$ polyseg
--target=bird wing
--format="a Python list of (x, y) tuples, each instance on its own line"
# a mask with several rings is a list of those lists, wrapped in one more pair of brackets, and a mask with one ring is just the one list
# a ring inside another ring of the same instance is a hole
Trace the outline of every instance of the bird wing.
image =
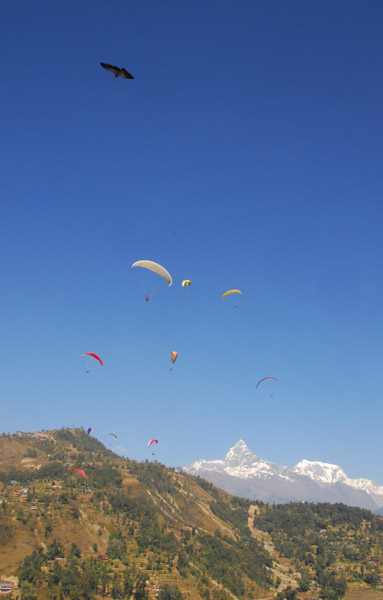
[(123, 67), (120, 71), (120, 75), (124, 78), (129, 79), (134, 79), (134, 76), (130, 73), (124, 68)]
[(118, 67), (105, 63), (102, 62), (100, 63), (103, 68), (114, 73), (115, 74), (121, 70)]

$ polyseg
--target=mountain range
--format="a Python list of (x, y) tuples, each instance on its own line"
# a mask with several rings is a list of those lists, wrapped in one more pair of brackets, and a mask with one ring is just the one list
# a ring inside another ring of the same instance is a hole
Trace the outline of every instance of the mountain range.
[(239, 496), (266, 502), (284, 503), (292, 501), (300, 501), (341, 503), (377, 511), (383, 507), (383, 487), (368, 479), (350, 479), (340, 466), (317, 461), (302, 460), (295, 467), (283, 466), (264, 460), (249, 450), (244, 440), (239, 440), (227, 453), (223, 460), (199, 460), (182, 468), (186, 473), (202, 477), (227, 492)]
[[(330, 503), (294, 503), (273, 505), (231, 495), (206, 480), (151, 461), (139, 462), (118, 456), (82, 428), (63, 428), (44, 432), (0, 434), (0, 592), (31, 600), (62, 598), (101, 600), (106, 597), (130, 600), (231, 600), (323, 597), (340, 598), (349, 583), (368, 592), (382, 582), (383, 518), (365, 509)], [(223, 476), (250, 484), (256, 472), (278, 480), (306, 479), (319, 486), (342, 485), (344, 477), (338, 467), (305, 461), (293, 469), (268, 463), (255, 456), (241, 440), (229, 452), (223, 461), (213, 461)], [(348, 487), (356, 493), (370, 497), (364, 489)]]

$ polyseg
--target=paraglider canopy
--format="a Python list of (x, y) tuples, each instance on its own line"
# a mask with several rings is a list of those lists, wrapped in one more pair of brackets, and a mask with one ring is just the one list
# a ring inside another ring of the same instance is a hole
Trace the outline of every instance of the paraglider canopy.
[(258, 381), (258, 382), (256, 386), (257, 389), (261, 383), (265, 381), (270, 380), (277, 381), (277, 379), (273, 377), (265, 377)]
[(174, 364), (177, 358), (178, 354), (178, 352), (174, 351), (172, 351), (171, 354), (171, 362)]
[(117, 435), (113, 433), (110, 433), (107, 435), (112, 436), (117, 439), (118, 436)]
[(158, 439), (153, 439), (148, 442), (148, 447), (152, 446), (155, 443), (159, 444), (158, 443)]
[(99, 356), (93, 353), (91, 353), (85, 352), (87, 353), (83, 353), (82, 356), (90, 356), (94, 358), (100, 362), (101, 366), (103, 366), (103, 362)]
[(93, 427), (89, 427), (87, 430), (87, 434), (89, 435), (91, 431), (94, 431), (94, 428)]
[(186, 284), (187, 287), (189, 287), (191, 283), (190, 280), (183, 280), (182, 282), (182, 286), (183, 288)]
[(229, 290), (222, 295), (222, 300), (226, 297), (231, 294), (236, 293), (242, 294), (242, 291), (241, 291), (237, 289), (232, 289), (230, 290)]
[(78, 468), (73, 468), (69, 469), (70, 473), (72, 471), (78, 471), (84, 479), (86, 478), (85, 474), (83, 470)]
[(157, 263), (152, 261), (146, 260), (135, 261), (131, 266), (131, 268), (136, 267), (142, 267), (147, 269), (157, 274), (165, 280), (168, 284), (168, 286), (171, 286), (173, 282), (172, 278), (170, 274), (164, 267)]

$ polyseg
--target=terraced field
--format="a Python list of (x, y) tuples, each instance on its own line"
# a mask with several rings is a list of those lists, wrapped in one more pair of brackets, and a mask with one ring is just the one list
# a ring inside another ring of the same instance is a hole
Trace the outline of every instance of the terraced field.
[(349, 589), (345, 595), (344, 600), (383, 600), (383, 591), (367, 589)]

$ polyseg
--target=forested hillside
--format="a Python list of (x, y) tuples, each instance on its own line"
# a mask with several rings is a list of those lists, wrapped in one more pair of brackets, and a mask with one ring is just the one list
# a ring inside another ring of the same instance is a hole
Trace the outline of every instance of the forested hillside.
[(1, 489), (0, 534), (1, 538), (0, 573), (2, 581), (13, 581), (16, 590), (16, 575), (23, 598), (94, 598), (109, 594), (114, 598), (129, 598), (133, 592), (136, 600), (163, 594), (172, 585), (172, 598), (179, 593), (188, 598), (230, 598), (232, 593), (238, 597), (261, 597), (274, 588), (274, 579), (269, 569), (271, 558), (260, 543), (251, 537), (247, 524), (249, 502), (228, 495), (207, 484), (201, 487), (193, 478), (183, 475), (154, 462), (139, 463), (118, 457), (81, 429), (65, 429), (41, 434), (46, 438), (23, 434), (1, 437), (0, 472)]
[(342, 598), (349, 583), (379, 587), (382, 579), (383, 518), (364, 510), (339, 505), (298, 503), (272, 506), (231, 496), (202, 479), (184, 474), (155, 462), (137, 462), (119, 457), (81, 429), (63, 429), (37, 434), (20, 433), (0, 436), (0, 585), (14, 597), (25, 600), (44, 599), (98, 599), (104, 597), (138, 600), (207, 600), (294, 598)]
[(383, 573), (383, 519), (367, 510), (347, 506), (343, 504), (311, 503), (290, 503), (273, 506), (259, 506), (254, 521), (254, 527), (270, 534), (275, 548), (281, 556), (289, 559), (300, 576), (298, 581), (301, 590), (309, 590), (311, 581), (315, 580), (322, 590), (322, 598), (340, 598), (345, 592), (348, 584), (357, 584), (375, 587), (381, 586)]

